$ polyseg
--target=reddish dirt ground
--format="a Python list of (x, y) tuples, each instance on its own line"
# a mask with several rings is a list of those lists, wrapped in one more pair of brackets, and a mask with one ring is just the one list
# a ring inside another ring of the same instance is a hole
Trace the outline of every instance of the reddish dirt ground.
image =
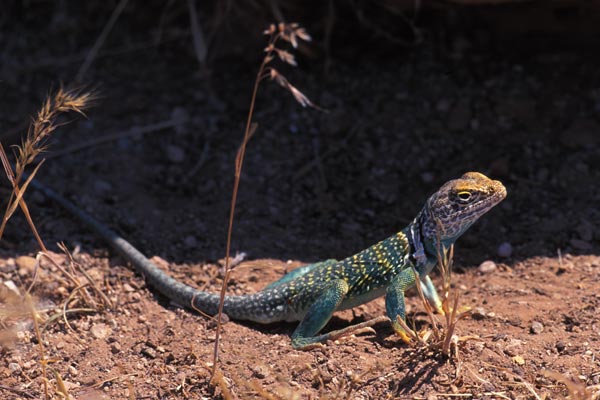
[[(457, 353), (447, 358), (434, 348), (402, 344), (386, 322), (375, 326), (376, 334), (364, 334), (306, 352), (291, 349), (289, 337), (296, 324), (261, 325), (228, 321), (223, 327), (220, 357), (221, 387), (208, 385), (216, 325), (211, 320), (178, 307), (156, 293), (100, 240), (44, 196), (31, 190), (26, 199), (42, 236), (63, 268), (67, 261), (54, 243), (64, 242), (113, 307), (104, 307), (101, 296), (88, 286), (86, 295), (55, 266), (44, 261), (31, 292), (40, 319), (51, 397), (59, 398), (56, 376), (60, 376), (71, 397), (86, 399), (210, 399), (215, 398), (314, 399), (461, 398), (494, 399), (588, 399), (600, 397), (600, 324), (596, 315), (600, 302), (600, 167), (600, 60), (587, 54), (544, 47), (526, 56), (493, 52), (493, 43), (463, 38), (457, 47), (426, 42), (410, 50), (371, 40), (339, 46), (326, 73), (323, 60), (300, 57), (300, 68), (285, 75), (328, 113), (301, 108), (277, 86), (266, 84), (260, 93), (256, 117), (259, 128), (248, 149), (234, 229), (233, 250), (249, 254), (233, 273), (227, 293), (241, 294), (257, 291), (295, 266), (322, 259), (345, 257), (397, 231), (410, 222), (428, 196), (447, 180), (473, 169), (505, 182), (509, 197), (477, 223), (457, 242), (453, 288), (473, 313), (457, 323)], [(257, 61), (236, 61), (235, 53), (199, 72), (188, 35), (176, 35), (165, 45), (138, 47), (136, 40), (145, 36), (129, 25), (118, 25), (86, 76), (103, 94), (87, 120), (61, 128), (54, 136), (38, 179), (60, 191), (123, 235), (177, 279), (212, 292), (220, 289), (235, 152), (240, 140)], [(2, 32), (8, 46), (2, 54), (3, 107), (0, 116), (1, 131), (8, 132), (36, 110), (51, 85), (75, 75), (98, 31), (64, 41), (64, 26), (40, 26), (43, 38), (29, 29), (29, 20), (4, 21)], [(34, 280), (33, 258), (38, 248), (22, 215), (16, 215), (9, 223), (0, 250), (2, 347), (0, 399), (42, 398), (44, 394), (40, 347), (31, 322), (6, 282), (22, 296)], [(325, 332), (385, 314), (383, 298), (335, 315)], [(409, 323), (424, 331), (431, 327), (419, 298), (413, 294), (408, 298)], [(488, 259), (496, 264), (489, 271), (479, 265)], [(165, 121), (165, 128), (142, 132)], [(102, 144), (93, 140), (116, 135)], [(7, 183), (1, 195), (8, 198)]]

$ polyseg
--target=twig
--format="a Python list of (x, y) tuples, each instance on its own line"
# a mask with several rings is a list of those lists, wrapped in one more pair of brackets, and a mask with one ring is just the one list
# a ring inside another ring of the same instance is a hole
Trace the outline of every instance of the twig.
[(105, 41), (109, 34), (128, 2), (128, 0), (121, 0), (114, 10), (110, 17), (108, 22), (104, 27), (101, 33), (97, 39), (77, 73), (75, 79), (76, 82), (80, 82), (94, 60), (99, 50)]
[(32, 395), (25, 391), (0, 384), (0, 389), (12, 392), (24, 397), (29, 398), (34, 398), (36, 397)]
[(207, 47), (206, 43), (198, 18), (195, 2), (195, 0), (187, 0), (188, 10), (190, 18), (190, 23), (193, 40), (194, 49), (196, 57), (201, 66), (204, 67), (206, 63), (207, 51)]
[(39, 328), (38, 315), (30, 295), (26, 294), (25, 300), (29, 309), (30, 314), (32, 318), (34, 326), (34, 330), (38, 343), (38, 347), (40, 355), (40, 363), (42, 371), (43, 383), (44, 388), (44, 392), (46, 400), (50, 399), (48, 389), (48, 382), (46, 366), (47, 365), (47, 361), (45, 357), (45, 352), (41, 332)]
[(141, 135), (155, 132), (180, 125), (183, 122), (180, 120), (172, 119), (141, 127), (136, 127), (127, 131), (117, 132), (93, 139), (67, 147), (61, 150), (46, 154), (45, 159), (57, 158), (67, 154), (70, 154), (87, 148), (117, 140), (124, 137), (130, 136)]

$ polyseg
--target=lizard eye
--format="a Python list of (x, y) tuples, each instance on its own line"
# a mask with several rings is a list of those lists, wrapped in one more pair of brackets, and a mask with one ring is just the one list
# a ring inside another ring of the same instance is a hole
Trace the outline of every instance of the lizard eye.
[(470, 192), (466, 191), (462, 191), (457, 193), (457, 197), (462, 201), (466, 201), (470, 200), (471, 196), (472, 196)]

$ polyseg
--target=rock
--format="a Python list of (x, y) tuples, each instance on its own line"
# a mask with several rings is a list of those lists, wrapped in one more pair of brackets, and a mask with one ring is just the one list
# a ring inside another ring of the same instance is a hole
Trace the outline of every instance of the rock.
[(587, 251), (592, 249), (592, 244), (584, 240), (574, 238), (569, 241), (569, 242), (573, 248), (583, 251)]
[(530, 332), (533, 334), (539, 334), (544, 331), (544, 325), (537, 321), (533, 321), (530, 326)]
[(32, 275), (35, 269), (36, 261), (35, 257), (25, 256), (20, 256), (15, 259), (16, 264), (19, 269), (19, 275), (23, 277), (24, 276)]
[(503, 242), (505, 243), (500, 244), (497, 251), (498, 256), (503, 258), (507, 258), (511, 256), (513, 251), (512, 245), (507, 242)]
[(558, 352), (561, 353), (566, 349), (566, 344), (564, 342), (560, 341), (558, 342), (557, 342), (555, 346)]
[(155, 359), (157, 357), (157, 353), (156, 350), (150, 347), (145, 347), (141, 352), (142, 354), (151, 359)]
[(183, 243), (186, 248), (196, 248), (198, 245), (198, 241), (196, 237), (192, 235), (190, 235), (185, 237)]
[(98, 179), (94, 181), (94, 190), (97, 194), (101, 195), (105, 195), (110, 194), (113, 190), (113, 186), (109, 182), (99, 179)]
[(259, 379), (263, 379), (269, 376), (269, 368), (263, 365), (253, 365), (255, 366), (250, 366), (250, 370), (253, 372), (253, 376)]
[(176, 133), (179, 134), (185, 133), (185, 125), (189, 120), (189, 115), (185, 108), (181, 107), (175, 107), (171, 113), (171, 118), (178, 123), (174, 128)]
[(9, 370), (14, 373), (15, 372), (20, 372), (21, 370), (21, 366), (17, 363), (12, 362), (8, 364), (8, 366)]
[(479, 272), (486, 274), (496, 271), (497, 267), (496, 263), (490, 260), (485, 260), (487, 261), (482, 262), (478, 268)]
[(587, 220), (582, 220), (579, 225), (579, 226), (575, 228), (580, 237), (582, 241), (590, 242), (593, 238), (594, 228), (595, 228), (593, 224)]
[(119, 342), (113, 342), (110, 347), (111, 353), (116, 354), (118, 354), (121, 350), (121, 346)]
[(135, 290), (129, 283), (124, 283), (122, 287), (124, 291), (129, 293), (134, 292), (135, 292), (136, 288)]
[(68, 370), (71, 376), (77, 376), (79, 373), (79, 371), (72, 365), (71, 364), (68, 368)]
[(97, 339), (104, 339), (108, 337), (112, 332), (112, 329), (107, 325), (103, 323), (98, 323), (93, 325), (92, 326), (90, 330), (90, 331), (93, 337)]
[(431, 172), (423, 172), (420, 177), (424, 183), (432, 183), (435, 178), (435, 175)]
[(477, 307), (472, 310), (471, 315), (474, 320), (482, 320), (486, 318), (486, 310), (482, 307)]
[(181, 147), (174, 145), (168, 145), (165, 150), (166, 154), (168, 160), (174, 163), (180, 163), (184, 161), (185, 157), (185, 152)]
[(525, 361), (523, 357), (519, 355), (515, 355), (512, 359), (517, 365), (524, 365), (525, 363)]

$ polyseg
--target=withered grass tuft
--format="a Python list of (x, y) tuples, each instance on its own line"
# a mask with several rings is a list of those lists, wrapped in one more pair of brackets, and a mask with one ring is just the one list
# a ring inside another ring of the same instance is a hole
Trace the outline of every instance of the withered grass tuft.
[[(22, 210), (41, 250), (35, 259), (35, 267), (29, 288), (22, 295), (16, 286), (9, 290), (6, 282), (0, 285), (0, 345), (5, 347), (14, 341), (18, 327), (25, 319), (32, 321), (38, 348), (44, 397), (48, 399), (55, 396), (50, 393), (48, 373), (48, 364), (53, 361), (48, 358), (44, 347), (42, 322), (51, 321), (58, 318), (45, 318), (37, 308), (34, 300), (30, 293), (38, 278), (40, 262), (42, 258), (47, 259), (63, 273), (75, 288), (62, 307), (62, 315), (66, 323), (67, 307), (69, 302), (74, 300), (77, 293), (82, 293), (83, 303), (97, 305), (87, 292), (86, 286), (92, 286), (103, 303), (111, 304), (84, 272), (87, 283), (83, 283), (73, 274), (77, 268), (70, 254), (68, 258), (71, 262), (68, 269), (62, 268), (49, 253), (35, 226), (24, 198), (27, 188), (42, 164), (42, 159), (28, 176), (25, 171), (26, 167), (36, 162), (37, 158), (45, 151), (51, 134), (58, 128), (69, 122), (59, 122), (60, 117), (66, 114), (75, 113), (85, 116), (85, 110), (91, 106), (97, 98), (95, 92), (82, 89), (66, 89), (61, 86), (54, 94), (48, 95), (38, 113), (33, 117), (27, 133), (14, 151), (14, 168), (0, 142), (0, 156), (6, 176), (11, 184), (12, 189), (0, 227), (0, 238), (2, 237), (7, 223), (19, 206)], [(55, 394), (66, 399), (70, 398), (67, 388), (58, 372), (52, 370), (55, 383)], [(66, 248), (62, 249), (68, 254)], [(77, 269), (83, 272), (82, 268)]]
[(20, 206), (37, 241), (42, 252), (47, 250), (34, 224), (23, 196), (29, 184), (42, 164), (43, 160), (38, 164), (22, 186), (21, 183), (26, 167), (34, 162), (39, 155), (46, 150), (49, 137), (57, 128), (65, 124), (58, 122), (60, 116), (72, 112), (85, 116), (85, 110), (91, 106), (97, 98), (95, 92), (81, 89), (65, 89), (61, 86), (53, 95), (48, 95), (37, 115), (33, 118), (28, 131), (22, 141), (20, 146), (15, 146), (15, 168), (13, 168), (3, 147), (0, 142), (0, 155), (5, 173), (12, 187), (12, 191), (0, 227), (0, 238), (2, 238), (7, 223), (16, 210)]

